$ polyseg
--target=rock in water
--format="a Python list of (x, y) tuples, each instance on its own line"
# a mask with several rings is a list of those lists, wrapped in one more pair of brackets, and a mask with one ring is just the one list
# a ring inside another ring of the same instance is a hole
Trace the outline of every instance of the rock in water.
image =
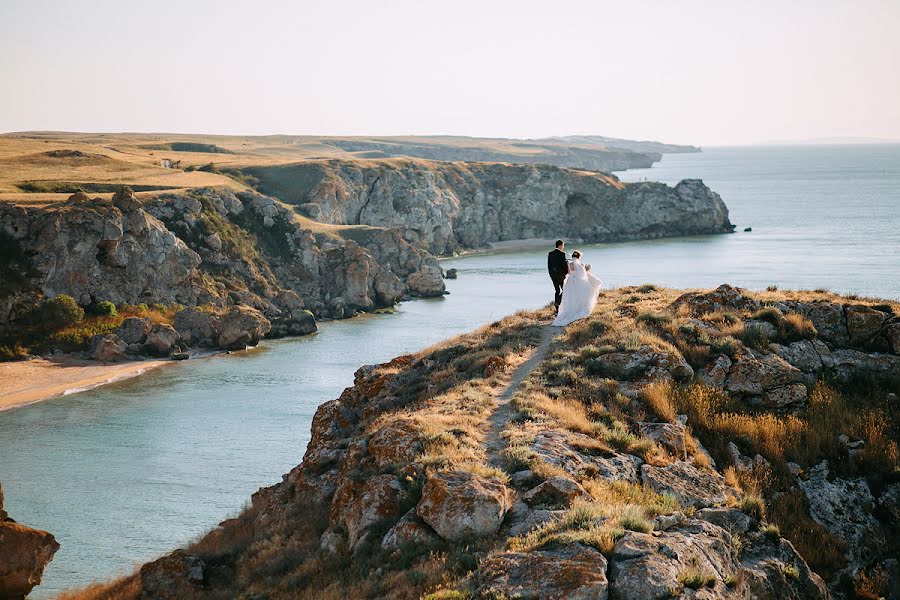
[(264, 317), (260, 311), (247, 306), (237, 306), (221, 318), (219, 323), (218, 346), (222, 349), (243, 349), (249, 346), (256, 346), (262, 337), (271, 330), (271, 322)]
[(432, 297), (444, 295), (445, 287), (442, 274), (439, 267), (426, 265), (411, 275), (407, 280), (410, 293), (417, 296), (426, 297)]
[(44, 569), (60, 546), (52, 534), (25, 526), (9, 519), (3, 508), (3, 499), (2, 484), (0, 484), (0, 598), (14, 600), (24, 599), (41, 580)]

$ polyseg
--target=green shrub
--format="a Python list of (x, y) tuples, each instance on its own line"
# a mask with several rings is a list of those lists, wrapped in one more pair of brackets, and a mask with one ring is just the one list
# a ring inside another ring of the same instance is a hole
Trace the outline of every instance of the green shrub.
[(109, 301), (101, 301), (90, 306), (92, 314), (99, 316), (107, 316), (114, 317), (118, 315), (118, 313), (115, 304)]
[(84, 317), (84, 311), (71, 296), (61, 294), (53, 298), (45, 300), (42, 305), (39, 311), (40, 318), (42, 325), (50, 329), (59, 329), (72, 326), (81, 321)]

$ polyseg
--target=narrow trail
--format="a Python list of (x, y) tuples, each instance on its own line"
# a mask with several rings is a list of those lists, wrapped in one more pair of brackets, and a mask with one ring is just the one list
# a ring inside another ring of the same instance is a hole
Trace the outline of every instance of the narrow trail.
[(513, 417), (516, 411), (511, 404), (511, 399), (519, 389), (525, 380), (543, 360), (546, 356), (553, 340), (564, 331), (564, 327), (555, 327), (548, 324), (543, 327), (540, 341), (529, 358), (516, 369), (507, 385), (496, 397), (494, 410), (488, 418), (489, 429), (486, 438), (485, 446), (488, 464), (497, 467), (502, 466), (502, 453), (506, 445), (502, 432)]

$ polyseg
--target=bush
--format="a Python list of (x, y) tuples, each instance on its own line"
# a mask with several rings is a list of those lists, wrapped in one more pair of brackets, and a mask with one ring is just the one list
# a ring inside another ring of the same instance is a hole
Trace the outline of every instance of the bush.
[(82, 320), (84, 316), (84, 311), (71, 296), (61, 294), (53, 298), (45, 300), (39, 312), (42, 325), (48, 328), (57, 329), (73, 326)]
[(102, 301), (94, 304), (90, 307), (93, 314), (99, 316), (107, 316), (114, 317), (118, 315), (116, 307), (112, 302), (106, 301)]

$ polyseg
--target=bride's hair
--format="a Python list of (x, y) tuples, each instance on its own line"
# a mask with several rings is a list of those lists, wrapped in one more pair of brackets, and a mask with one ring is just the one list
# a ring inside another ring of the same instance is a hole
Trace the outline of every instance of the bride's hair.
[(575, 258), (580, 258), (581, 256), (581, 255), (580, 251), (577, 251), (577, 250), (572, 253), (572, 257)]

